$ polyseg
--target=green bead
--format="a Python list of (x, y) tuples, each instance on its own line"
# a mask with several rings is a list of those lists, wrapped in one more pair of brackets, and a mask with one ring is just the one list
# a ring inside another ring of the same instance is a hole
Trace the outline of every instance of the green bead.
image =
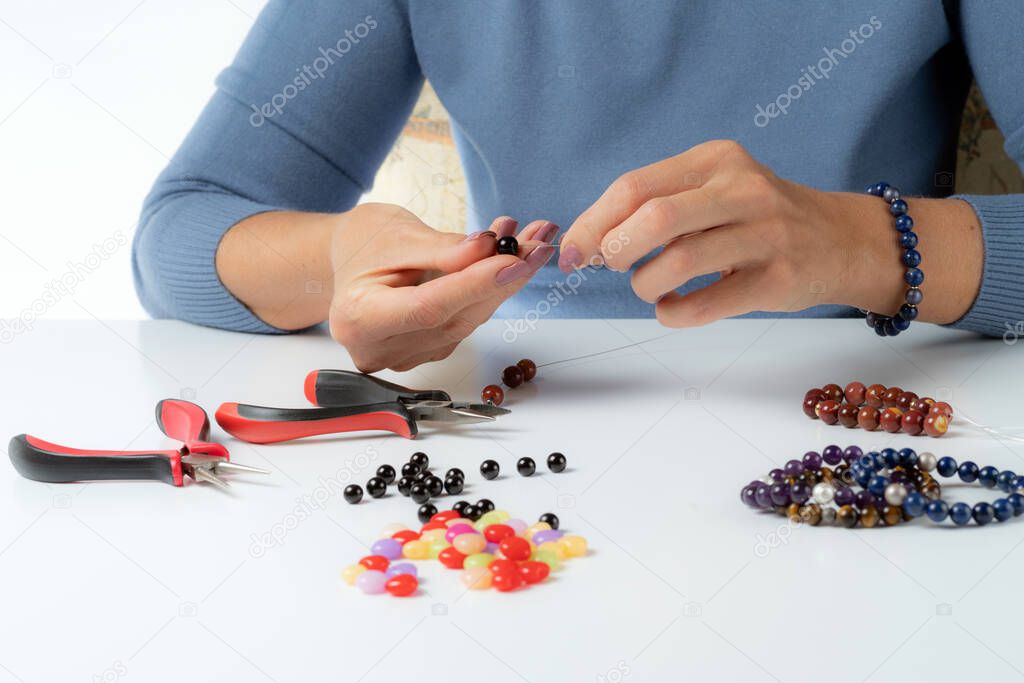
[(477, 523), (477, 527), (485, 527), (492, 524), (500, 523), (501, 519), (501, 515), (496, 511), (490, 511), (481, 516)]
[(539, 550), (534, 552), (533, 559), (537, 561), (542, 562), (548, 565), (551, 571), (557, 570), (560, 566), (561, 562), (556, 553), (550, 550)]
[(475, 567), (488, 567), (494, 559), (493, 555), (489, 553), (477, 553), (465, 557), (463, 568), (468, 569)]
[(438, 538), (431, 541), (429, 548), (429, 557), (432, 559), (436, 559), (441, 551), (450, 545), (444, 538)]

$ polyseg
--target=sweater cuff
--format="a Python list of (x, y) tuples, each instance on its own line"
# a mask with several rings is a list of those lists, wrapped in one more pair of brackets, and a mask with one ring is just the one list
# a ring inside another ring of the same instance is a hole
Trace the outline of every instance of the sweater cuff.
[(973, 208), (980, 220), (984, 245), (983, 275), (980, 289), (974, 304), (963, 317), (949, 326), (974, 331), (993, 336), (1000, 336), (1008, 331), (1013, 332), (1024, 319), (1024, 195), (956, 195), (950, 198), (966, 201)]
[(230, 228), (250, 216), (280, 209), (234, 195), (204, 191), (180, 194), (157, 206), (141, 225), (136, 240), (133, 266), (136, 289), (144, 307), (154, 318), (177, 318), (201, 325), (242, 332), (281, 334), (290, 332), (267, 324), (260, 319), (223, 285), (216, 270), (215, 258), (220, 241)]

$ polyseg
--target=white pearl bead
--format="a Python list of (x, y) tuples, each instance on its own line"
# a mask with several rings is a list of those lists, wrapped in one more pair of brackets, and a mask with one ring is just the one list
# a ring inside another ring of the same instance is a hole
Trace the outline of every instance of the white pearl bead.
[(829, 504), (834, 499), (835, 493), (835, 488), (831, 484), (824, 482), (820, 482), (812, 488), (812, 496), (815, 502), (821, 505)]
[(837, 512), (835, 508), (827, 507), (822, 509), (822, 519), (821, 523), (827, 525), (834, 524), (837, 516)]
[(903, 484), (893, 483), (887, 486), (884, 492), (884, 497), (887, 503), (894, 506), (902, 505), (907, 495), (907, 489)]
[(937, 458), (932, 452), (923, 452), (918, 455), (918, 468), (923, 471), (931, 471), (935, 469), (937, 465)]

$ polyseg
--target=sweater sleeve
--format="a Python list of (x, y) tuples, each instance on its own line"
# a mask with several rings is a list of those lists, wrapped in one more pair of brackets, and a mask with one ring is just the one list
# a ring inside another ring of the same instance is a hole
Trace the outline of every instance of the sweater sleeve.
[(217, 90), (145, 200), (133, 245), (133, 273), (136, 290), (146, 310), (156, 318), (177, 318), (203, 325), (248, 332), (282, 332), (260, 320), (225, 288), (216, 271), (215, 254), (222, 237), (235, 224), (258, 213), (281, 210), (337, 213), (351, 208), (372, 183), (375, 174), (412, 109), (423, 82), (405, 13), (390, 0), (269, 0), (232, 63), (217, 79)]
[[(974, 74), (997, 124), (1005, 137), (1005, 148), (1009, 156), (1024, 170), (1024, 68), (1024, 41), (1020, 37), (1019, 27), (1024, 24), (1024, 3), (1019, 0), (989, 0), (980, 3), (967, 0), (960, 3), (961, 33)], [(967, 314), (951, 326), (995, 336), (1001, 335), (1024, 319), (1024, 195), (958, 195), (973, 207), (981, 222), (985, 250), (983, 277), (977, 298)]]

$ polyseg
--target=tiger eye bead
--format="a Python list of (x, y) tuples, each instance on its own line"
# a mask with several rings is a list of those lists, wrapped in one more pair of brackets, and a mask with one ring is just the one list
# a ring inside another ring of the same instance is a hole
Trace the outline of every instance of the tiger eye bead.
[(842, 425), (848, 428), (853, 428), (857, 426), (857, 418), (859, 410), (858, 406), (852, 403), (844, 403), (839, 406), (837, 414), (838, 422)]
[(946, 433), (949, 427), (949, 421), (947, 417), (939, 413), (932, 412), (924, 418), (924, 431), (930, 436), (935, 437), (939, 437)]
[(903, 432), (909, 435), (914, 436), (919, 435), (923, 430), (923, 424), (924, 416), (916, 410), (909, 410), (903, 414), (900, 425)]
[(844, 390), (836, 384), (831, 383), (826, 385), (820, 390), (825, 394), (827, 398), (837, 402), (837, 403), (842, 401), (844, 397)]
[(917, 394), (909, 391), (904, 391), (896, 398), (896, 407), (900, 408), (901, 411), (905, 412), (910, 409), (910, 405), (918, 398)]
[(898, 407), (890, 406), (881, 412), (879, 418), (879, 423), (883, 430), (890, 433), (900, 432), (902, 413)]
[(791, 503), (786, 509), (786, 516), (791, 522), (798, 523), (801, 521), (800, 514), (800, 505), (796, 503)]
[(821, 521), (821, 508), (818, 504), (813, 503), (800, 507), (799, 515), (802, 522), (814, 526), (818, 526)]
[(921, 487), (921, 491), (924, 496), (930, 500), (938, 500), (941, 496), (941, 486), (936, 481), (932, 481), (925, 484)]
[(877, 507), (873, 506), (868, 506), (860, 512), (860, 523), (866, 528), (873, 528), (878, 524), (880, 517)]
[(882, 397), (887, 388), (880, 384), (873, 384), (868, 387), (865, 394), (865, 401), (866, 405), (876, 408), (882, 407), (883, 403)]
[(837, 512), (837, 521), (840, 526), (847, 528), (853, 528), (857, 523), (859, 519), (859, 514), (855, 508), (851, 505), (844, 505), (839, 508)]
[(834, 425), (838, 422), (838, 413), (839, 405), (835, 400), (827, 399), (818, 404), (815, 409), (815, 413), (825, 424)]
[(873, 431), (877, 429), (879, 425), (879, 409), (868, 405), (861, 407), (858, 413), (858, 425), (863, 429), (869, 431)]
[(898, 387), (892, 387), (887, 389), (882, 395), (882, 399), (884, 407), (890, 407), (895, 406), (898, 398), (904, 391)]
[(844, 395), (846, 402), (858, 407), (864, 403), (867, 389), (864, 384), (858, 381), (854, 381), (849, 383), (844, 389)]
[(815, 410), (817, 405), (826, 398), (825, 394), (819, 389), (813, 389), (808, 391), (804, 398), (802, 407), (804, 414), (813, 419), (818, 419)]
[(903, 521), (903, 512), (901, 506), (897, 506), (887, 505), (882, 512), (882, 516), (887, 526), (894, 526)]

